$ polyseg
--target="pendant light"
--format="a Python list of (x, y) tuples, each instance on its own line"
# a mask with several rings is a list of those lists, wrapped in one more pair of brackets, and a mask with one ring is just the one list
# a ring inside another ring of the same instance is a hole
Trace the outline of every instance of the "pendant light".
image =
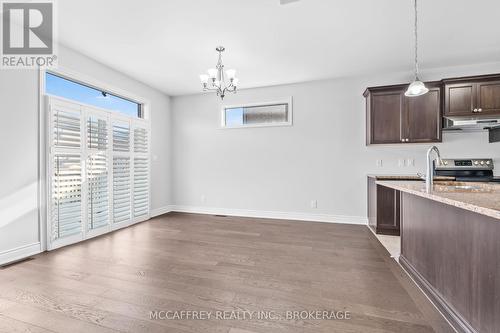
[(422, 81), (419, 80), (418, 73), (419, 72), (418, 67), (418, 21), (417, 0), (414, 0), (414, 12), (415, 16), (414, 23), (415, 51), (415, 78), (413, 82), (409, 86), (404, 95), (408, 97), (413, 97), (420, 96), (426, 94), (429, 90)]

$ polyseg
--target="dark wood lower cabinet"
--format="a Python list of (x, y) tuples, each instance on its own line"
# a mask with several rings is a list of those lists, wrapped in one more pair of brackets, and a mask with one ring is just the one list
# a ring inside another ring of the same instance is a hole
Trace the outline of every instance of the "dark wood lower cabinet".
[(376, 184), (376, 178), (370, 177), (368, 179), (368, 213), (369, 225), (377, 234), (394, 235), (400, 235), (400, 216), (401, 194), (399, 191), (382, 186)]
[(500, 332), (500, 220), (403, 192), (402, 197), (402, 238), (400, 263), (409, 273), (455, 328), (459, 332), (467, 332), (496, 333)]

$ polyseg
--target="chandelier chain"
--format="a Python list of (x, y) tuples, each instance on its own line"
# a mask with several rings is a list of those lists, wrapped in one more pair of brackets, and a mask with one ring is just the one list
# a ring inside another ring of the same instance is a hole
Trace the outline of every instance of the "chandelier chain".
[(414, 0), (414, 16), (415, 14), (414, 21), (414, 26), (415, 50), (414, 48), (415, 56), (415, 77), (418, 81), (419, 68), (418, 67), (418, 13), (417, 0)]

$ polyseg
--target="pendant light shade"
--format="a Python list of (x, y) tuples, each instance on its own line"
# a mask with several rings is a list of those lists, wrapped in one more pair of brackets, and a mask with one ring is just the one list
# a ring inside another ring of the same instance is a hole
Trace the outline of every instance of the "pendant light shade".
[(414, 25), (415, 51), (414, 49), (415, 55), (415, 78), (413, 82), (409, 86), (406, 92), (405, 91), (405, 96), (409, 97), (413, 97), (420, 96), (426, 94), (429, 90), (422, 81), (419, 80), (418, 75), (419, 70), (418, 65), (418, 21), (417, 0), (414, 0), (414, 12), (415, 16)]
[(405, 96), (409, 97), (413, 97), (420, 96), (426, 94), (429, 90), (422, 81), (418, 80), (418, 78), (413, 82), (411, 83), (405, 93)]

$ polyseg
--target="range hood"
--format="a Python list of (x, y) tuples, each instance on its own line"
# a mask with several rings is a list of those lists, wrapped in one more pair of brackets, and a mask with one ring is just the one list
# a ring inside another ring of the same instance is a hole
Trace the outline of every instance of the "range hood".
[(491, 118), (474, 118), (452, 117), (445, 117), (443, 121), (443, 130), (448, 131), (479, 131), (488, 130), (494, 127), (500, 126), (500, 118), (499, 116)]
[(500, 142), (500, 124), (499, 126), (493, 127), (489, 129), (489, 142), (491, 143), (496, 142)]

